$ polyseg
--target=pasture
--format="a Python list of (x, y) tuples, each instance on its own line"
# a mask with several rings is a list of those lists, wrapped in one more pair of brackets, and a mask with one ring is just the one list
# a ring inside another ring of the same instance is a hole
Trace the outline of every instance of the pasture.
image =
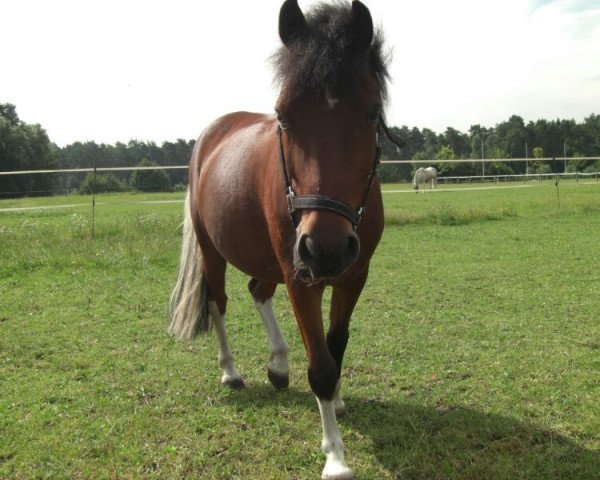
[[(560, 208), (553, 181), (512, 189), (384, 194), (387, 228), (372, 262), (370, 278), (355, 311), (342, 376), (347, 412), (338, 422), (346, 447), (346, 459), (359, 479), (598, 479), (600, 470), (600, 273), (600, 185), (560, 183)], [(0, 201), (0, 208), (87, 203), (72, 208), (0, 212), (0, 478), (90, 478), (319, 479), (323, 463), (319, 414), (307, 382), (305, 352), (283, 287), (277, 290), (274, 305), (290, 348), (290, 389), (276, 392), (266, 379), (267, 343), (246, 285), (246, 277), (232, 268), (228, 269), (228, 325), (231, 347), (248, 389), (234, 392), (220, 385), (214, 334), (190, 343), (177, 343), (166, 334), (168, 299), (177, 270), (182, 203), (143, 203), (184, 198), (182, 193), (156, 195), (108, 195), (98, 197), (94, 239), (91, 235), (91, 207), (86, 196)]]

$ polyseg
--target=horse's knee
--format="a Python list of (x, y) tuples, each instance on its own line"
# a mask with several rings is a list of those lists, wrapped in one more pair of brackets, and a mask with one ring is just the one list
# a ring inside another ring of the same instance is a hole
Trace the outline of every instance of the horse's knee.
[(338, 369), (338, 376), (341, 372), (342, 361), (349, 337), (349, 333), (347, 327), (342, 329), (330, 329), (327, 335), (327, 343), (329, 350), (335, 361)]
[(320, 356), (309, 364), (308, 371), (308, 380), (313, 392), (318, 398), (329, 401), (333, 399), (336, 389), (337, 383), (339, 379), (338, 367), (335, 361), (329, 353)]

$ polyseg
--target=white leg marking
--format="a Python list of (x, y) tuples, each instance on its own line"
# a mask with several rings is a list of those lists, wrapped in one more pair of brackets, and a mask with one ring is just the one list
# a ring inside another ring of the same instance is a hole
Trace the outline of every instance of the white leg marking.
[(333, 401), (328, 401), (317, 398), (322, 423), (323, 437), (321, 446), (322, 450), (326, 456), (326, 463), (322, 473), (322, 480), (342, 480), (353, 479), (353, 473), (344, 460), (344, 445), (339, 431), (337, 427), (335, 410)]
[(218, 338), (219, 346), (219, 350), (218, 361), (223, 373), (221, 380), (222, 383), (230, 383), (241, 379), (240, 375), (235, 367), (232, 354), (228, 344), (225, 326), (225, 318), (220, 312), (216, 302), (210, 301), (208, 306)]
[(268, 366), (269, 370), (278, 375), (286, 378), (289, 374), (288, 353), (289, 347), (280, 330), (272, 305), (272, 298), (268, 298), (264, 303), (254, 300), (254, 303), (260, 315), (267, 338), (271, 354)]
[(333, 399), (334, 408), (336, 415), (340, 415), (344, 413), (346, 409), (345, 404), (342, 398), (340, 393), (341, 387), (341, 378), (340, 378), (337, 383)]

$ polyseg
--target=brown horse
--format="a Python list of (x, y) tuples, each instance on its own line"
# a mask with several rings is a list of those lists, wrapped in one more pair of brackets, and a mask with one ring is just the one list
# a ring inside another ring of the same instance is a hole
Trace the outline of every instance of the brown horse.
[[(191, 158), (179, 278), (171, 299), (171, 332), (181, 339), (189, 339), (209, 327), (209, 318), (217, 333), (222, 382), (236, 388), (244, 384), (234, 364), (225, 329), (226, 296), (224, 281), (227, 261), (250, 276), (249, 289), (265, 328), (271, 353), (267, 377), (276, 388), (288, 387), (288, 348), (273, 313), (272, 300), (277, 284), (285, 283), (308, 357), (308, 382), (318, 401), (323, 430), (322, 449), (326, 456), (323, 478), (353, 478), (344, 458), (343, 443), (336, 424), (336, 415), (345, 409), (340, 394), (340, 375), (351, 315), (367, 279), (370, 260), (383, 231), (383, 206), (376, 170), (380, 152), (379, 135), (386, 129), (381, 109), (385, 100), (387, 73), (381, 38), (374, 30), (370, 12), (362, 3), (319, 5), (305, 17), (295, 0), (285, 0), (280, 12), (279, 34), (283, 44), (273, 58), (281, 89), (274, 115), (240, 112), (229, 114), (215, 121), (198, 139)], [(321, 310), (324, 287), (332, 286), (329, 330), (325, 336)]]

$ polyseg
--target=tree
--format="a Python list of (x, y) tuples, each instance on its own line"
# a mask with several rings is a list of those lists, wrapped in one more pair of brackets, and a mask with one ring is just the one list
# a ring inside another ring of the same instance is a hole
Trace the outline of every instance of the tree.
[(3, 118), (13, 125), (16, 125), (20, 123), (20, 121), (17, 114), (15, 105), (6, 103), (7, 104), (0, 104), (0, 117)]
[(523, 158), (525, 155), (525, 145), (528, 140), (528, 133), (523, 118), (517, 115), (512, 115), (507, 122), (502, 122), (495, 127), (495, 134), (499, 148), (502, 149), (505, 154), (508, 158)]
[[(57, 149), (50, 141), (46, 133), (39, 124), (27, 124), (19, 119), (14, 104), (0, 104), (0, 171), (41, 170), (57, 168)], [(53, 193), (59, 184), (56, 175), (40, 174), (26, 175), (0, 176), (0, 195), (7, 196), (40, 195)]]
[(541, 170), (546, 170), (544, 167), (543, 163), (541, 160), (544, 156), (544, 151), (542, 147), (538, 146), (537, 146), (532, 149), (532, 153), (534, 157), (536, 160), (532, 161), (531, 164), (531, 168), (538, 172), (539, 173), (545, 173)]
[(457, 158), (468, 158), (470, 153), (469, 138), (468, 136), (451, 127), (448, 127), (443, 135), (443, 140), (444, 144), (448, 146), (452, 151)]
[[(445, 163), (435, 164), (435, 166), (441, 176), (454, 176), (463, 174), (463, 166), (466, 164), (460, 163)], [(440, 149), (434, 156), (434, 160), (456, 160), (457, 157), (453, 149), (447, 145), (443, 145)]]
[[(177, 166), (186, 165), (189, 163), (195, 142), (194, 140), (186, 141), (182, 139), (178, 139), (176, 142), (164, 142), (161, 147), (163, 152), (164, 164), (171, 166)], [(176, 169), (168, 171), (172, 186), (180, 185), (185, 186), (188, 182), (188, 173), (187, 169)]]

